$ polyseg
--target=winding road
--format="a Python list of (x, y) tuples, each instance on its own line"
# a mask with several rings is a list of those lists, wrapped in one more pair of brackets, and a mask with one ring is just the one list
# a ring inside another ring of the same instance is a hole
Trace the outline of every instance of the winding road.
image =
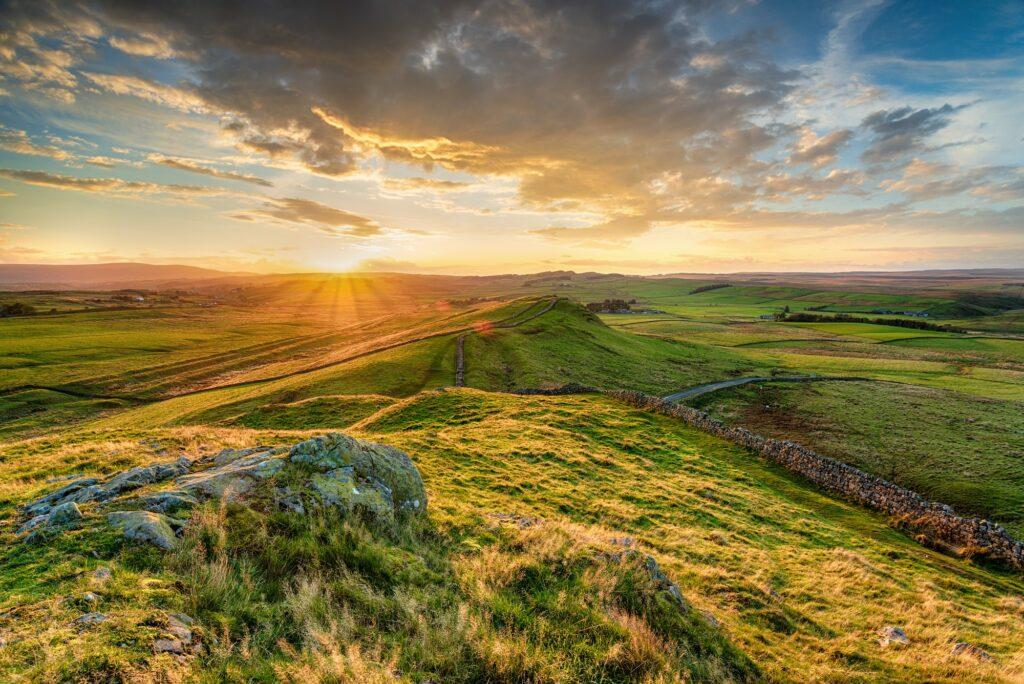
[(750, 376), (696, 385), (663, 397), (665, 401), (674, 402), (695, 397), (722, 389), (760, 382), (807, 382), (830, 381), (869, 381), (869, 378), (855, 377), (800, 376), (786, 376), (764, 377)]

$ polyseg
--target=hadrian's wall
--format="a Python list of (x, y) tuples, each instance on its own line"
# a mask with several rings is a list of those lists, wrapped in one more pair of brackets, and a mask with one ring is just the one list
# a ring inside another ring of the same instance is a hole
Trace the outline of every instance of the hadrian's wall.
[[(869, 508), (890, 515), (898, 525), (912, 532), (920, 542), (951, 553), (985, 558), (1005, 564), (1014, 569), (1024, 571), (1024, 543), (1013, 538), (999, 525), (986, 520), (957, 515), (948, 505), (930, 501), (915, 492), (789, 441), (763, 437), (742, 428), (731, 427), (697, 409), (664, 401), (660, 398), (633, 391), (608, 391), (604, 393), (631, 405), (681, 420), (691, 426), (745, 447), (805, 478), (820, 487)], [(545, 390), (518, 390), (518, 394), (563, 394), (592, 393), (600, 390), (579, 385), (567, 385), (561, 388)]]

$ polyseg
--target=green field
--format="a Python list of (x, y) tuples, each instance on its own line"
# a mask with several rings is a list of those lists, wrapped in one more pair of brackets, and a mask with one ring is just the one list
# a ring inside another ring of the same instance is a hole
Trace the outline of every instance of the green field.
[[(205, 671), (236, 681), (264, 678), (286, 663), (278, 639), (302, 645), (304, 630), (324, 610), (343, 610), (365, 622), (327, 628), (326, 647), (353, 642), (369, 663), (396, 660), (398, 669), (415, 675), (508, 680), (527, 670), (546, 680), (614, 678), (618, 662), (644, 662), (650, 674), (685, 672), (722, 638), (744, 656), (726, 655), (725, 665), (739, 668), (747, 657), (771, 680), (910, 679), (996, 681), (1021, 675), (1020, 579), (945, 558), (888, 527), (884, 519), (822, 495), (735, 447), (666, 419), (601, 398), (519, 398), (468, 390), (425, 393), (361, 422), (354, 432), (408, 450), (429, 486), (431, 529), (376, 541), (351, 523), (331, 538), (317, 527), (300, 529), (293, 545), (275, 547), (268, 533), (296, 522), (243, 507), (208, 513), (200, 524), (227, 536), (221, 557), (230, 579), (260, 590), (244, 599), (202, 582), (213, 567), (176, 555), (166, 564), (153, 554), (119, 544), (96, 522), (47, 545), (4, 544), (1, 608), (23, 615), (10, 633), (17, 646), (0, 651), (2, 672), (43, 678), (66, 672), (73, 657), (84, 674), (117, 671), (147, 660), (145, 616), (159, 610), (183, 610), (208, 626), (217, 648), (202, 660)], [(170, 452), (207, 453), (224, 445), (295, 442), (300, 434), (217, 428), (130, 429), (70, 434), (10, 445), (0, 480), (19, 483), (16, 502), (46, 490), (45, 478), (69, 472), (106, 472), (154, 459), (151, 444)], [(688, 600), (723, 623), (718, 636), (660, 624), (648, 615), (653, 644), (629, 642), (626, 614), (587, 602), (596, 579), (587, 568), (595, 552), (624, 536), (632, 537), (676, 579)], [(116, 617), (102, 629), (78, 633), (68, 625), (77, 607), (59, 597), (80, 595), (90, 582), (73, 569), (112, 566), (117, 583), (104, 597), (103, 610)], [(318, 540), (351, 570), (309, 585), (293, 572), (281, 575), (281, 553), (308, 571), (325, 557), (302, 544)], [(913, 650), (881, 649), (873, 632), (890, 623), (904, 624), (914, 640)], [(998, 665), (962, 660), (948, 654), (952, 643), (961, 639), (980, 644), (999, 658)], [(495, 523), (494, 514), (513, 514), (543, 521), (522, 531)], [(287, 600), (300, 586), (313, 593), (302, 611), (289, 610)], [(120, 649), (110, 645), (133, 630), (142, 636)], [(381, 634), (381, 611), (397, 611)], [(420, 638), (436, 645), (423, 651)]]
[[(801, 443), (1024, 535), (1024, 344), (1016, 311), (960, 319), (961, 334), (852, 322), (788, 323), (770, 319), (778, 311), (965, 310), (956, 290), (743, 282), (693, 295), (691, 290), (716, 280), (561, 273), (487, 278), (298, 276), (194, 295), (219, 304), (153, 306), (0, 319), (0, 540), (0, 679), (15, 681), (392, 681), (552, 681), (1020, 681), (1024, 676), (1024, 581), (1009, 572), (928, 550), (878, 516), (830, 496), (735, 446), (604, 396), (520, 397), (506, 390), (576, 383), (664, 395), (695, 385), (740, 377), (802, 374), (866, 378), (860, 382), (748, 385), (690, 400), (730, 423)], [(292, 443), (335, 429), (406, 449), (424, 476), (430, 500), (428, 518), (383, 529), (364, 520), (273, 511), (257, 502), (195, 508), (179, 549), (168, 554), (125, 543), (103, 524), (101, 505), (88, 503), (82, 526), (37, 544), (20, 540), (18, 506), (59, 486), (67, 475), (108, 475), (134, 465), (210, 455), (223, 447)], [(179, 660), (151, 653), (152, 638), (171, 610), (193, 615), (206, 650)], [(634, 567), (607, 563), (624, 541), (656, 561), (680, 588), (689, 610), (670, 609)], [(633, 299), (650, 314), (593, 314), (580, 305), (610, 298)], [(93, 567), (115, 569), (95, 607), (84, 602)], [(909, 648), (882, 648), (876, 632), (895, 623), (908, 630)], [(96, 629), (78, 629), (71, 621), (93, 607), (111, 617)], [(952, 645), (965, 640), (992, 654), (993, 661), (951, 654)], [(464, 338), (465, 388), (455, 388), (457, 338)]]

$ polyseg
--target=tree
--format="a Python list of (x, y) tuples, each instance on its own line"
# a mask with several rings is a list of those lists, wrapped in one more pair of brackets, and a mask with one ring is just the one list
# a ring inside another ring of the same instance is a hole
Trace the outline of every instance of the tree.
[(0, 305), (0, 317), (22, 316), (33, 315), (37, 312), (33, 306), (19, 302), (15, 302), (10, 304)]

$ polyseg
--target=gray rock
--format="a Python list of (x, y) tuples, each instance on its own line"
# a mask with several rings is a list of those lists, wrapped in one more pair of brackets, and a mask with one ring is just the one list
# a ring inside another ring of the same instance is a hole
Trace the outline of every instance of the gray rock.
[(36, 516), (49, 512), (62, 504), (71, 503), (85, 503), (95, 501), (107, 501), (123, 493), (145, 485), (152, 484), (187, 473), (192, 463), (184, 456), (171, 463), (136, 467), (116, 474), (102, 483), (95, 478), (82, 478), (68, 484), (52, 493), (23, 506), (23, 513), (27, 516)]
[(193, 639), (193, 635), (191, 627), (194, 621), (191, 617), (180, 613), (172, 613), (167, 616), (168, 620), (168, 624), (167, 631), (181, 644), (186, 648), (191, 646)]
[(283, 487), (275, 490), (274, 500), (278, 507), (303, 515), (306, 513), (304, 504), (301, 495), (288, 487)]
[(284, 450), (277, 447), (269, 446), (256, 446), (243, 449), (223, 449), (211, 458), (215, 466), (223, 466), (246, 457), (254, 454), (270, 452), (279, 453)]
[(18, 530), (18, 535), (29, 533), (42, 527), (45, 525), (49, 518), (49, 513), (42, 513), (31, 518), (20, 526)]
[(891, 645), (898, 646), (908, 646), (910, 642), (905, 632), (901, 627), (895, 626), (888, 626), (879, 631), (879, 644), (883, 647), (887, 647)]
[(281, 471), (285, 465), (285, 459), (276, 455), (280, 450), (273, 449), (254, 453), (241, 458), (223, 463), (207, 470), (179, 477), (176, 484), (188, 494), (200, 498), (236, 498), (250, 491), (261, 481), (269, 479)]
[(153, 648), (154, 654), (165, 653), (177, 654), (179, 655), (184, 653), (184, 649), (183, 645), (178, 639), (168, 638), (161, 638), (154, 641)]
[(307, 440), (292, 447), (288, 457), (291, 463), (311, 468), (316, 471), (310, 481), (324, 505), (348, 508), (362, 507), (387, 518), (400, 511), (420, 513), (426, 510), (427, 499), (421, 476), (409, 457), (403, 452), (392, 447), (349, 437), (340, 433), (332, 433)]
[(110, 580), (112, 576), (112, 571), (107, 567), (102, 566), (95, 569), (92, 575), (92, 579), (96, 582), (100, 583), (104, 583)]
[(108, 499), (127, 491), (182, 475), (188, 471), (192, 463), (187, 457), (181, 457), (174, 462), (167, 464), (158, 464), (142, 467), (136, 467), (118, 474), (113, 477), (103, 485), (103, 498)]
[(970, 656), (983, 661), (989, 662), (994, 660), (991, 655), (976, 645), (965, 642), (958, 642), (952, 647), (951, 654), (959, 656)]
[(24, 506), (22, 510), (26, 516), (37, 516), (41, 514), (49, 513), (55, 504), (62, 501), (70, 495), (86, 487), (96, 484), (99, 481), (95, 478), (80, 478), (62, 487), (55, 491)]
[(99, 597), (95, 593), (91, 592), (87, 592), (83, 595), (83, 599), (88, 603), (96, 603), (99, 601)]
[(107, 615), (97, 612), (90, 612), (81, 616), (72, 622), (73, 624), (81, 627), (90, 626), (102, 623), (108, 619)]
[(72, 502), (67, 502), (55, 506), (49, 515), (46, 524), (47, 528), (66, 526), (80, 521), (83, 517), (82, 513), (76, 503)]
[(191, 508), (199, 503), (196, 498), (182, 491), (163, 491), (153, 493), (140, 495), (138, 498), (144, 510), (160, 513), (168, 513), (179, 510)]
[(180, 527), (180, 523), (160, 514), (147, 511), (119, 511), (108, 514), (107, 519), (110, 524), (120, 528), (127, 540), (151, 544), (166, 550), (173, 549), (177, 541), (172, 524)]

